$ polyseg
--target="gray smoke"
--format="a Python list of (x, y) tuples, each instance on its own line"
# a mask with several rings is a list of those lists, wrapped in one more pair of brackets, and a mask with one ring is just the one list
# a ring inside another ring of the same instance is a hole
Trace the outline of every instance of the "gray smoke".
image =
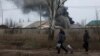
[[(36, 12), (40, 13), (40, 4), (41, 6), (41, 12), (43, 16), (47, 16), (49, 13), (48, 12), (48, 8), (45, 0), (10, 0), (8, 1), (13, 1), (15, 5), (19, 8), (21, 8), (24, 14), (26, 14), (32, 11), (38, 11)], [(45, 15), (44, 13), (45, 11)]]
[[(40, 13), (40, 4), (41, 6), (41, 12), (42, 16), (47, 17), (49, 17), (49, 9), (47, 3), (47, 1), (45, 0), (9, 0), (12, 1), (16, 4), (17, 7), (22, 9), (23, 13), (26, 14), (32, 11), (38, 11), (36, 12)], [(61, 8), (60, 6), (60, 10), (59, 8), (57, 12), (59, 13), (57, 13), (55, 18), (56, 24), (57, 25), (61, 26), (65, 28), (68, 24), (68, 21), (70, 21), (71, 25), (72, 24), (75, 22), (71, 19), (73, 18), (70, 18), (68, 12), (67, 13), (67, 8), (63, 6)], [(68, 19), (69, 19), (69, 20), (68, 20)]]

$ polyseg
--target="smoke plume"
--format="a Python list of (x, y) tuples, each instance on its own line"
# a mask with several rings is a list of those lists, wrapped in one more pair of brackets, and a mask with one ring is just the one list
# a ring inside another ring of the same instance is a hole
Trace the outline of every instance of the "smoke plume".
[[(42, 16), (47, 17), (49, 17), (50, 14), (49, 9), (47, 3), (47, 1), (45, 0), (9, 0), (12, 1), (16, 4), (17, 7), (22, 9), (23, 13), (26, 14), (32, 11), (37, 11), (39, 14), (41, 12)], [(74, 22), (70, 16), (69, 15), (67, 11), (68, 8), (67, 8), (63, 6), (59, 9), (58, 9), (57, 13), (58, 12), (55, 18), (56, 24), (57, 25), (61, 26), (65, 28), (66, 25), (69, 25), (67, 24), (69, 20), (70, 24), (73, 24)], [(40, 9), (40, 4), (41, 6), (41, 11)]]

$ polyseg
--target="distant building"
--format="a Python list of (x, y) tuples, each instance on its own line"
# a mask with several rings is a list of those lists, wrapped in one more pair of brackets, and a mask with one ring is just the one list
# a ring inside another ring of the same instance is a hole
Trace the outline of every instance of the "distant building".
[[(49, 28), (49, 22), (47, 21), (43, 21), (39, 22), (41, 21), (36, 21), (36, 22), (28, 24), (28, 25), (23, 28), (31, 28), (40, 29), (41, 26), (41, 29)], [(78, 23), (70, 25), (70, 28), (82, 28), (82, 26)], [(59, 26), (55, 26), (56, 29), (62, 28)]]
[(4, 33), (5, 29), (9, 27), (5, 25), (0, 25), (0, 34)]
[(70, 25), (70, 28), (83, 28), (83, 26), (81, 24), (78, 23)]
[[(36, 22), (29, 24), (23, 28), (30, 28), (41, 29), (39, 28), (44, 29), (48, 29), (50, 26), (48, 21), (43, 21), (39, 22), (41, 21), (36, 21)], [(56, 29), (61, 28), (60, 26), (55, 26)]]
[(89, 22), (86, 26), (87, 27), (100, 27), (100, 20), (93, 20)]
[[(32, 22), (28, 24), (25, 26), (23, 27), (26, 28), (30, 28), (41, 29), (39, 28), (43, 29), (46, 29), (50, 27), (48, 26), (50, 26), (48, 21), (43, 21), (39, 22), (41, 21), (35, 21), (37, 22)], [(72, 24), (71, 23), (70, 28), (82, 28), (83, 26), (81, 24), (77, 23), (76, 24)], [(62, 28), (59, 26), (55, 26), (56, 29)]]
[(0, 25), (0, 28), (8, 28), (8, 26), (4, 25)]
[(41, 21), (37, 21), (35, 22), (30, 24), (24, 27), (25, 28), (34, 28), (39, 29), (41, 26), (41, 29), (45, 28), (49, 28), (49, 22), (47, 21), (43, 21), (39, 22)]

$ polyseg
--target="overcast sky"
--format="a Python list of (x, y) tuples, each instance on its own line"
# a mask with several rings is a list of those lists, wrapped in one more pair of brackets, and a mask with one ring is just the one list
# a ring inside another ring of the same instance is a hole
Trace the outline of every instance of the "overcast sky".
[(74, 21), (82, 23), (80, 22), (82, 21), (86, 21), (87, 23), (92, 20), (96, 19), (96, 9), (98, 12), (98, 16), (99, 18), (100, 6), (100, 0), (68, 0), (65, 4), (65, 6), (69, 7), (69, 10), (68, 10), (70, 14), (70, 15), (74, 20)]
[[(88, 22), (94, 19), (96, 19), (96, 15), (95, 17), (96, 13), (95, 12), (95, 7), (97, 7), (98, 14), (99, 16), (99, 12), (100, 8), (99, 10), (100, 4), (100, 0), (68, 0), (65, 4), (65, 6), (69, 7), (68, 11), (69, 11), (70, 16), (72, 17), (75, 22), (79, 22), (80, 23), (85, 20), (87, 21), (85, 22)], [(14, 8), (18, 8), (11, 2), (9, 2), (5, 0), (1, 0), (3, 9), (4, 9), (3, 14), (3, 18), (5, 19), (9, 18), (18, 19), (26, 19), (25, 21), (26, 23), (28, 18), (30, 18), (31, 21), (36, 21), (40, 19), (38, 18), (40, 18), (36, 12), (32, 12), (27, 15), (24, 15), (20, 9), (12, 9)], [(2, 16), (1, 18), (2, 14), (0, 10), (0, 24), (2, 20), (1, 21)], [(0, 7), (1, 9), (1, 5)], [(16, 21), (18, 21), (17, 19)]]
[[(24, 23), (26, 26), (28, 23), (28, 18), (29, 18), (31, 22), (38, 21), (40, 17), (39, 16), (37, 12), (31, 12), (28, 14), (23, 14), (22, 10), (17, 8), (15, 4), (11, 2), (9, 2), (5, 0), (1, 0), (3, 9), (3, 15), (4, 23), (6, 19), (12, 19), (16, 21), (17, 22), (19, 22), (19, 19), (22, 19), (20, 20), (25, 22)], [(0, 25), (2, 22), (1, 23), (2, 20), (2, 12), (0, 10)], [(1, 6), (0, 5), (0, 7), (1, 7)]]

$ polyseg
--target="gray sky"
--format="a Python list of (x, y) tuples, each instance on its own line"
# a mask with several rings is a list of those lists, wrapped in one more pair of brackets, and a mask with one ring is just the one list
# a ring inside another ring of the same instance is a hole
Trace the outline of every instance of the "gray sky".
[(99, 16), (100, 8), (100, 0), (68, 0), (65, 4), (65, 6), (69, 7), (69, 10), (68, 10), (70, 14), (70, 15), (76, 22), (80, 22), (86, 20), (86, 22), (88, 22), (94, 19), (96, 19), (96, 8), (98, 12), (98, 16)]
[[(96, 19), (95, 12), (95, 6), (99, 7), (98, 8), (97, 11), (98, 9), (98, 16), (99, 14), (100, 0), (68, 0), (65, 4), (65, 6), (68, 6), (70, 8), (68, 10), (70, 15), (73, 19), (76, 23), (77, 22), (81, 23), (81, 22), (86, 20), (86, 22), (88, 22), (94, 19)], [(32, 12), (26, 15), (24, 15), (20, 9), (15, 9), (13, 8), (18, 8), (11, 2), (9, 2), (5, 0), (1, 0), (2, 2), (2, 6), (4, 10), (3, 13), (4, 17), (3, 15), (4, 19), (14, 18), (12, 19), (15, 20), (15, 18), (17, 22), (19, 18), (20, 19), (26, 19), (25, 22), (27, 25), (27, 20), (29, 17), (31, 21), (36, 21), (40, 19), (38, 18), (40, 18), (36, 12)], [(0, 22), (1, 24), (1, 20), (2, 16), (1, 18), (2, 14), (1, 16), (1, 10), (0, 13)], [(0, 7), (1, 9), (1, 5)]]
[[(20, 18), (22, 22), (24, 19), (24, 23), (22, 23), (26, 25), (29, 24), (27, 21), (28, 19), (29, 18), (31, 22), (30, 23), (36, 21), (38, 21), (40, 17), (39, 16), (37, 12), (31, 12), (28, 14), (23, 14), (23, 13), (20, 8), (19, 10), (14, 3), (6, 1), (7, 0), (1, 0), (3, 9), (5, 9), (3, 11), (3, 15), (4, 21), (4, 23), (6, 19), (12, 19), (18, 22), (19, 22), (19, 20)], [(2, 12), (0, 10), (0, 25), (2, 22), (1, 23), (2, 20)], [(1, 7), (1, 6), (0, 5), (0, 7)]]

